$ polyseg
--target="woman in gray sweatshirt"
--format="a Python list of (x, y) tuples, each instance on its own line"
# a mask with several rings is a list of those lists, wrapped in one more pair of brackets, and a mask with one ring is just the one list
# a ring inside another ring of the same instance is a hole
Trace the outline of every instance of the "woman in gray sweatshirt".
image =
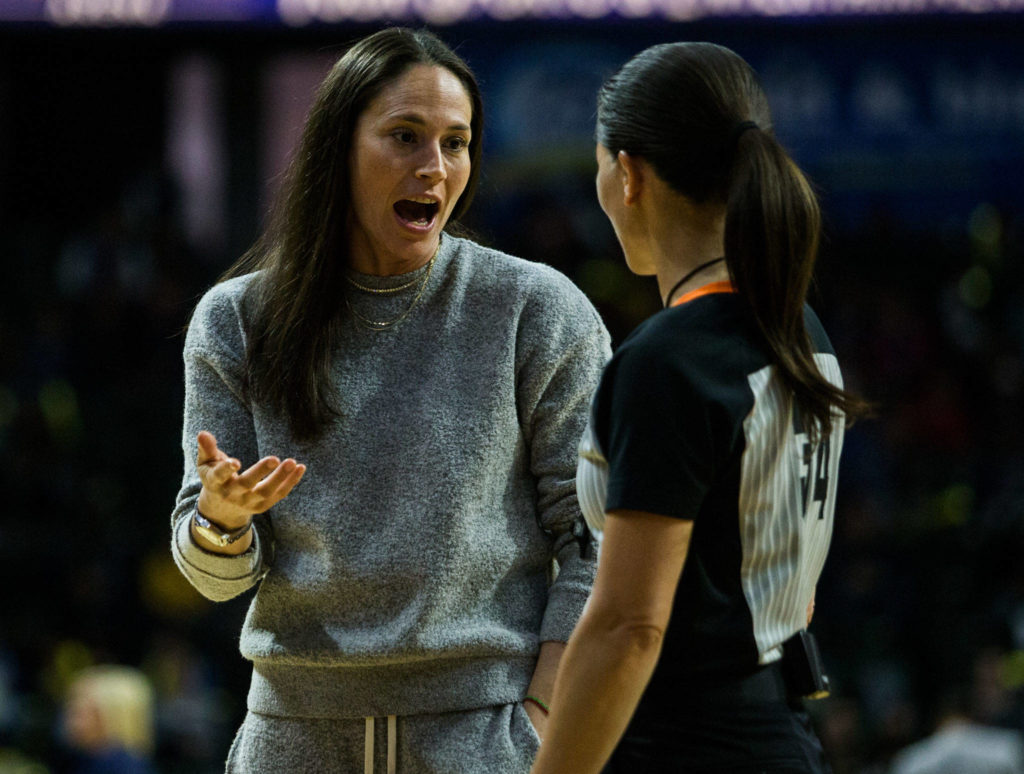
[(464, 62), (428, 32), (389, 28), (357, 43), (338, 61), (318, 91), (274, 218), (259, 243), (198, 303), (185, 344), (184, 478), (172, 516), (172, 552), (182, 572), (207, 598), (224, 601), (256, 587), (242, 631), (240, 652), (254, 664), (247, 714), (227, 758), (229, 772), (526, 773), (536, 751), (559, 658), (590, 591), (595, 565), (575, 496), (575, 455), (591, 395), (609, 351), (608, 335), (593, 307), (575, 286), (555, 270), (487, 249), (444, 230), (468, 208), (479, 170), (482, 111), (476, 81)]

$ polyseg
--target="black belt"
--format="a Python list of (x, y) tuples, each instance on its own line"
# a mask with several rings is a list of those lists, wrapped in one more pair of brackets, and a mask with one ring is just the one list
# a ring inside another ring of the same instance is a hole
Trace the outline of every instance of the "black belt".
[(748, 675), (736, 679), (721, 682), (712, 690), (715, 697), (730, 701), (753, 702), (785, 702), (797, 698), (787, 687), (780, 662), (773, 662)]
[(801, 630), (784, 642), (782, 658), (743, 676), (721, 678), (711, 690), (711, 694), (729, 700), (764, 702), (782, 701), (787, 702), (802, 698), (822, 698), (829, 695), (829, 683), (815, 637), (806, 630)]
[(733, 703), (787, 702), (796, 697), (788, 688), (780, 662), (772, 662), (747, 675), (732, 677), (723, 677), (711, 684), (700, 686), (694, 686), (694, 698)]
[(666, 701), (670, 706), (674, 698), (705, 705), (728, 703), (791, 703), (802, 698), (821, 698), (828, 695), (829, 681), (824, 669), (815, 639), (808, 631), (802, 630), (783, 643), (783, 655), (781, 659), (741, 675), (718, 674), (713, 677), (709, 676), (664, 680), (649, 686), (648, 691), (658, 695), (657, 703), (663, 706)]
[(758, 668), (754, 671), (744, 675), (722, 675), (663, 680), (649, 685), (647, 696), (637, 709), (638, 715), (647, 715), (646, 710), (655, 711), (655, 718), (669, 706), (677, 709), (722, 706), (736, 706), (742, 704), (792, 703), (795, 697), (787, 688), (780, 662), (776, 662)]

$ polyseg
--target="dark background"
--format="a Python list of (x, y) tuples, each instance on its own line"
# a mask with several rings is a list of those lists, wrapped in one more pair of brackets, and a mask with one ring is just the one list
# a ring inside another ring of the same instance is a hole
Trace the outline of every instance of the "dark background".
[[(850, 430), (844, 450), (834, 543), (820, 585), (815, 625), (837, 690), (812, 711), (836, 773), (884, 771), (893, 752), (929, 733), (949, 695), (961, 695), (977, 720), (1024, 731), (1024, 444), (1021, 440), (1024, 379), (1024, 16), (965, 16), (768, 19), (749, 17), (681, 23), (629, 20), (465, 23), (436, 29), (479, 73), (488, 117), (482, 185), (468, 222), (487, 244), (559, 267), (581, 285), (602, 312), (616, 343), (659, 304), (653, 281), (630, 276), (593, 193), (593, 99), (600, 80), (646, 44), (702, 38), (733, 47), (759, 70), (775, 110), (777, 133), (818, 186), (828, 226), (813, 301), (833, 339), (849, 385), (879, 403), (879, 416)], [(379, 26), (342, 25), (292, 29), (265, 23), (225, 25), (174, 24), (152, 29), (58, 29), (38, 24), (0, 25), (0, 601), (0, 746), (60, 771), (60, 704), (70, 676), (89, 663), (114, 662), (141, 667), (158, 692), (158, 764), (162, 772), (216, 772), (243, 712), (248, 671), (236, 648), (248, 596), (218, 606), (199, 598), (170, 560), (168, 518), (181, 475), (182, 329), (198, 296), (254, 240), (311, 89), (346, 42)]]

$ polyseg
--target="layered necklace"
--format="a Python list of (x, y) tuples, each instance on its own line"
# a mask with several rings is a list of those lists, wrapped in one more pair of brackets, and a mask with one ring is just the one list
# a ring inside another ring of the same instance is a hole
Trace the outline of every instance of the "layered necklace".
[(385, 330), (396, 325), (408, 316), (421, 298), (429, 281), (440, 246), (440, 242), (435, 252), (427, 264), (427, 268), (422, 278), (415, 278), (398, 286), (385, 288), (375, 288), (364, 285), (346, 275), (347, 282), (357, 289), (364, 292), (377, 295), (390, 295), (401, 291), (420, 283), (420, 287), (408, 307), (393, 319), (381, 321), (370, 319), (357, 312), (350, 302), (346, 292), (344, 299), (347, 307), (357, 321), (367, 328), (378, 331)]

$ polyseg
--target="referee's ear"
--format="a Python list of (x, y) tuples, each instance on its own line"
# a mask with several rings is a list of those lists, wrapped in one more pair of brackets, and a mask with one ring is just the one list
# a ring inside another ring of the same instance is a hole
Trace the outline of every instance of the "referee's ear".
[(623, 201), (628, 207), (636, 204), (640, 197), (644, 187), (646, 170), (646, 164), (641, 157), (630, 154), (624, 150), (620, 150), (617, 155), (617, 160), (622, 171)]

